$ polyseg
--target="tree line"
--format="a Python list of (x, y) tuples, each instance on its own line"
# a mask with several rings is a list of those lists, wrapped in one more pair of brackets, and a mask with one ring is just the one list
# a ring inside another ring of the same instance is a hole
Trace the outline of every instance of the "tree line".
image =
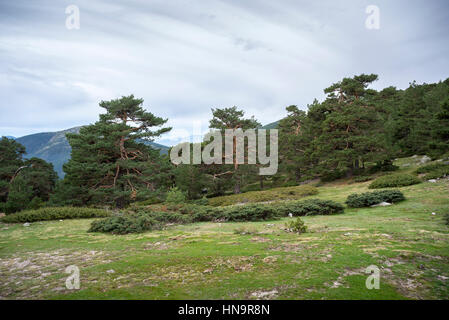
[[(280, 186), (292, 186), (317, 178), (326, 181), (383, 170), (394, 170), (393, 159), (414, 154), (425, 154), (433, 158), (447, 156), (449, 151), (449, 79), (431, 84), (418, 84), (414, 82), (404, 91), (391, 86), (377, 92), (369, 86), (379, 78), (374, 74), (347, 77), (323, 90), (327, 97), (321, 102), (315, 100), (304, 110), (295, 105), (287, 106), (287, 116), (279, 121), (279, 172), (273, 176), (261, 176), (257, 174), (260, 164), (220, 164), (173, 165), (166, 155), (146, 144), (172, 129), (164, 125), (168, 121), (145, 110), (142, 99), (137, 99), (133, 95), (99, 103), (105, 111), (94, 124), (83, 127), (78, 134), (66, 134), (72, 149), (71, 158), (63, 167), (65, 178), (58, 181), (52, 165), (38, 158), (24, 159), (25, 148), (14, 140), (3, 137), (0, 141), (0, 212), (9, 213), (45, 205), (54, 206), (108, 206), (122, 208), (136, 201), (157, 202), (163, 200), (169, 188), (177, 187), (189, 200)], [(254, 117), (245, 117), (244, 111), (234, 107), (213, 109), (209, 128), (223, 131), (227, 129), (256, 129), (262, 126)], [(191, 147), (206, 148), (203, 144)]]

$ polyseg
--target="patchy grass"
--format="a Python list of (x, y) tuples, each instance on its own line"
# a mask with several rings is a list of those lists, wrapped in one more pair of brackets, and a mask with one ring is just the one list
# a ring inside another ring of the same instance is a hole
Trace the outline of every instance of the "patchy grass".
[[(449, 299), (449, 227), (444, 223), (443, 214), (449, 206), (449, 180), (443, 179), (435, 183), (424, 183), (400, 188), (408, 200), (388, 207), (348, 209), (341, 215), (303, 217), (308, 233), (298, 234), (284, 231), (285, 223), (294, 220), (289, 218), (273, 221), (233, 223), (202, 223), (172, 226), (166, 229), (138, 234), (118, 235), (87, 233), (92, 219), (34, 222), (28, 227), (18, 224), (0, 224), (0, 298), (5, 299)], [(355, 184), (339, 181), (319, 187), (319, 194), (308, 197), (344, 202), (349, 194), (366, 192), (370, 182)], [(66, 269), (70, 264), (80, 267), (81, 290), (65, 289)], [(366, 277), (365, 268), (374, 264), (380, 268), (380, 290), (368, 290), (365, 286)]]
[(318, 193), (318, 189), (316, 187), (308, 185), (301, 185), (303, 186), (287, 187), (283, 187), (270, 189), (262, 191), (251, 191), (243, 193), (226, 196), (222, 196), (209, 199), (209, 204), (213, 206), (225, 206), (244, 203), (267, 202), (282, 200), (292, 200), (311, 195), (315, 195)]

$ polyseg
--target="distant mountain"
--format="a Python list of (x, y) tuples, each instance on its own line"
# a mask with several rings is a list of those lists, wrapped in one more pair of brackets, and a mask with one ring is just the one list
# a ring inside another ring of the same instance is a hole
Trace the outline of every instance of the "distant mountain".
[(280, 120), (273, 122), (263, 126), (260, 128), (268, 130), (269, 129), (277, 129), (279, 124)]
[[(37, 157), (53, 164), (55, 170), (61, 178), (65, 175), (62, 169), (63, 164), (70, 159), (71, 149), (65, 135), (67, 133), (79, 133), (80, 127), (75, 127), (73, 128), (56, 132), (51, 132), (39, 133), (16, 138), (16, 141), (25, 146), (27, 152), (25, 156), (27, 158)], [(169, 147), (153, 142), (147, 142), (145, 143), (157, 149), (159, 149), (162, 154), (168, 154)]]

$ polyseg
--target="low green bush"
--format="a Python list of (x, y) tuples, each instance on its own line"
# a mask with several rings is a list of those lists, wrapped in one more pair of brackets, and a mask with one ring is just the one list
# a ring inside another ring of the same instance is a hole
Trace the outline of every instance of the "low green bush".
[(184, 192), (180, 190), (176, 187), (174, 187), (170, 189), (170, 190), (167, 194), (165, 202), (168, 203), (184, 203), (186, 200), (186, 196)]
[(359, 183), (373, 180), (373, 177), (371, 176), (359, 176), (355, 177), (353, 181), (357, 183)]
[(449, 176), (449, 164), (439, 163), (435, 163), (427, 165), (418, 168), (415, 172), (417, 174), (423, 174), (425, 175), (421, 178), (424, 180), (435, 179), (441, 178), (447, 176)]
[(344, 207), (339, 203), (330, 200), (312, 199), (301, 201), (291, 201), (278, 204), (281, 215), (286, 216), (291, 213), (294, 216), (324, 215), (330, 215), (342, 213), (344, 212)]
[(240, 194), (237, 194), (212, 198), (209, 199), (209, 204), (213, 206), (225, 206), (232, 205), (240, 203), (253, 203), (277, 200), (292, 200), (311, 195), (315, 195), (318, 193), (318, 189), (316, 187), (305, 185), (301, 186), (275, 188), (267, 190), (261, 191), (248, 192)]
[(162, 228), (162, 224), (153, 218), (149, 215), (145, 214), (130, 214), (122, 213), (122, 214), (91, 222), (91, 226), (88, 232), (100, 232), (118, 234), (138, 233)]
[(106, 210), (100, 209), (89, 208), (75, 207), (46, 207), (35, 210), (30, 210), (22, 211), (18, 213), (11, 214), (0, 218), (0, 221), (6, 223), (15, 223), (30, 222), (51, 220), (68, 219), (94, 218), (99, 217), (105, 217), (109, 216), (112, 212)]
[(356, 208), (367, 207), (383, 202), (396, 203), (405, 200), (403, 193), (398, 190), (381, 190), (383, 191), (369, 192), (358, 194), (352, 194), (347, 197), (346, 204), (350, 207)]
[(254, 204), (248, 204), (246, 205), (240, 205), (232, 206), (221, 208), (216, 208), (215, 213), (217, 218), (221, 218), (225, 221), (237, 222), (250, 221), (254, 221), (273, 220), (277, 219), (281, 216), (281, 212), (277, 206), (270, 205)]
[(295, 233), (300, 233), (298, 234), (305, 233), (307, 229), (307, 228), (305, 225), (304, 221), (300, 218), (298, 216), (298, 218), (294, 220), (287, 223), (286, 222), (286, 227), (287, 231)]
[(407, 174), (392, 174), (394, 175), (390, 175), (382, 176), (378, 178), (371, 183), (368, 188), (371, 189), (386, 188), (390, 188), (406, 186), (417, 184), (421, 182), (417, 177)]
[(449, 226), (449, 213), (446, 213), (445, 216), (445, 224)]
[(312, 199), (303, 201), (291, 201), (282, 203), (260, 204), (248, 204), (220, 207), (204, 206), (192, 204), (155, 205), (151, 206), (136, 208), (120, 215), (93, 222), (90, 231), (97, 232), (106, 232), (120, 234), (160, 229), (169, 223), (184, 224), (199, 222), (213, 221), (234, 222), (276, 220), (291, 213), (296, 216), (334, 214), (343, 212), (343, 207), (341, 204), (331, 201)]

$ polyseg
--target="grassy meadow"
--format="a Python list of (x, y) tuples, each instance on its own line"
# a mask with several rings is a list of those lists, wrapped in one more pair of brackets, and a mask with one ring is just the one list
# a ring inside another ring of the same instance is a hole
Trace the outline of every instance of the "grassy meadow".
[[(0, 299), (449, 299), (449, 227), (444, 223), (443, 214), (449, 211), (449, 179), (441, 179), (435, 183), (427, 182), (400, 188), (407, 200), (391, 206), (353, 209), (345, 208), (345, 214), (326, 216), (307, 216), (302, 218), (308, 228), (308, 232), (300, 235), (283, 231), (286, 222), (295, 218), (285, 218), (273, 221), (234, 223), (197, 223), (185, 225), (172, 225), (163, 230), (127, 235), (116, 235), (87, 232), (93, 219), (62, 220), (34, 222), (28, 225), (0, 223)], [(349, 194), (367, 192), (370, 182), (353, 183), (348, 179), (317, 186), (318, 193), (301, 199), (316, 198), (344, 202)], [(80, 268), (80, 290), (68, 290), (64, 284), (68, 276), (64, 269), (74, 264)], [(368, 275), (364, 271), (370, 264), (380, 267), (380, 289), (367, 290), (365, 283)], [(411, 166), (402, 166), (400, 172), (410, 173), (417, 166), (413, 158), (397, 160), (397, 165), (411, 162)]]

